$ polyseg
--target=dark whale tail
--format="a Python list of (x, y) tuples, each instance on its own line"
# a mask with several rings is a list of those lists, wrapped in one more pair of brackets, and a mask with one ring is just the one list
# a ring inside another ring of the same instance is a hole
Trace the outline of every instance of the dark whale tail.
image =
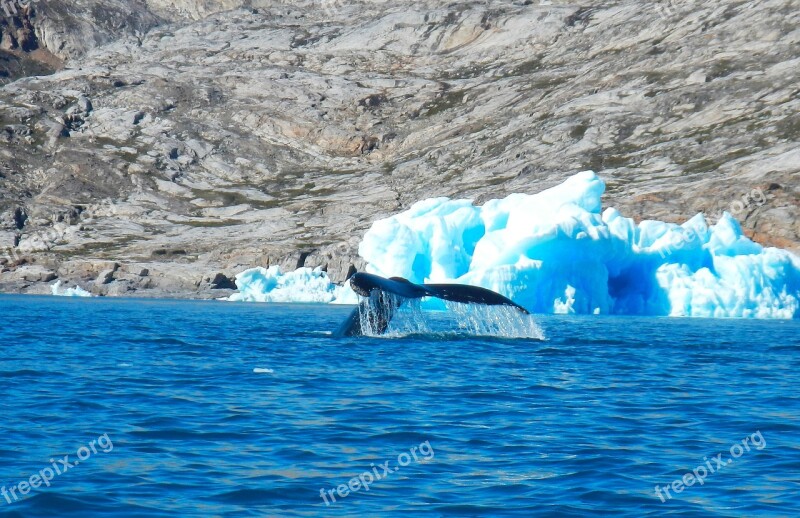
[[(350, 278), (350, 285), (355, 292), (365, 298), (333, 335), (339, 337), (361, 335), (365, 333), (364, 325), (369, 326), (369, 330), (381, 334), (385, 332), (394, 314), (406, 299), (415, 299), (425, 297), (433, 297), (448, 301), (489, 305), (500, 305), (513, 307), (525, 314), (529, 313), (526, 309), (507, 298), (493, 291), (480, 287), (455, 284), (415, 284), (403, 278), (398, 277), (386, 278), (371, 274), (358, 272)], [(362, 322), (362, 314), (366, 316), (366, 322)]]

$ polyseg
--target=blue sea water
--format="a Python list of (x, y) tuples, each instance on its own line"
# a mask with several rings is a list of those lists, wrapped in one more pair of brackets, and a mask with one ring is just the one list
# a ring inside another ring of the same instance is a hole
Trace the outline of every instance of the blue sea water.
[[(538, 316), (545, 340), (491, 338), (442, 333), (389, 338), (334, 339), (330, 335), (350, 308), (318, 305), (294, 306), (206, 302), (1, 296), (0, 301), (0, 387), (2, 396), (0, 483), (9, 497), (0, 497), (1, 516), (404, 516), (423, 513), (432, 516), (800, 516), (800, 321), (766, 321), (554, 316)], [(20, 482), (37, 483), (39, 487), (20, 495)], [(669, 497), (658, 498), (655, 487), (669, 487)], [(693, 471), (704, 481), (684, 477)]]

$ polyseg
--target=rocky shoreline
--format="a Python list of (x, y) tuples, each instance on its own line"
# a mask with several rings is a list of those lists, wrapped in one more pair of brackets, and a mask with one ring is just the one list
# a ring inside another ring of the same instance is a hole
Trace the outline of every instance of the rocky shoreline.
[(191, 299), (215, 299), (226, 297), (235, 292), (235, 285), (232, 278), (221, 272), (198, 275), (195, 269), (191, 268), (182, 269), (171, 263), (163, 264), (122, 264), (111, 261), (104, 261), (88, 262), (68, 262), (53, 268), (37, 264), (26, 264), (7, 272), (0, 286), (0, 293), (19, 293), (39, 295), (50, 295), (55, 281), (61, 281), (61, 289), (80, 287), (94, 296), (98, 296)]

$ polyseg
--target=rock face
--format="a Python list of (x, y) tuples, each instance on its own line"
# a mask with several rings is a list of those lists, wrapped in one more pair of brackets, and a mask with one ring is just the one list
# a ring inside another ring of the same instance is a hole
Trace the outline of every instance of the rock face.
[(15, 35), (17, 47), (5, 53), (34, 63), (33, 52), (47, 53), (51, 76), (29, 77), (43, 71), (17, 67), (0, 90), (0, 264), (0, 290), (39, 291), (31, 275), (14, 275), (17, 268), (34, 264), (102, 294), (221, 296), (235, 273), (253, 265), (324, 266), (337, 282), (363, 264), (357, 256), (357, 244), (373, 220), (400, 211), (419, 199), (437, 196), (468, 197), (481, 201), (515, 192), (538, 192), (583, 169), (594, 169), (609, 184), (605, 202), (630, 216), (679, 222), (703, 211), (713, 220), (725, 209), (734, 214), (757, 242), (800, 251), (800, 76), (800, 5), (796, 0), (663, 2), (647, 8), (635, 1), (550, 3), (487, 1), (266, 2), (181, 0), (58, 2), (40, 0), (21, 17), (0, 18), (4, 45)]
[(62, 68), (64, 60), (69, 62), (85, 54), (94, 47), (112, 42), (122, 37), (131, 38), (141, 38), (148, 30), (165, 21), (148, 10), (146, 4), (138, 0), (129, 1), (117, 0), (92, 0), (79, 6), (74, 2), (47, 0), (1, 0), (0, 5), (0, 85), (22, 76), (52, 73), (55, 69)]

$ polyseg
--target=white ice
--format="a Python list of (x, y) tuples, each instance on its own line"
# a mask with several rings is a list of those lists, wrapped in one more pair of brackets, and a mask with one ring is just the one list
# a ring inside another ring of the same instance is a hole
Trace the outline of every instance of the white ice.
[(300, 268), (292, 272), (283, 273), (278, 265), (267, 268), (260, 267), (249, 269), (238, 274), (235, 279), (238, 291), (228, 298), (232, 301), (261, 302), (292, 302), (315, 303), (329, 303), (333, 301), (343, 293), (344, 289), (331, 282), (326, 273), (319, 268)]
[(92, 294), (76, 285), (74, 288), (66, 288), (61, 291), (61, 281), (59, 280), (50, 286), (52, 295), (56, 296), (79, 297), (92, 297)]

